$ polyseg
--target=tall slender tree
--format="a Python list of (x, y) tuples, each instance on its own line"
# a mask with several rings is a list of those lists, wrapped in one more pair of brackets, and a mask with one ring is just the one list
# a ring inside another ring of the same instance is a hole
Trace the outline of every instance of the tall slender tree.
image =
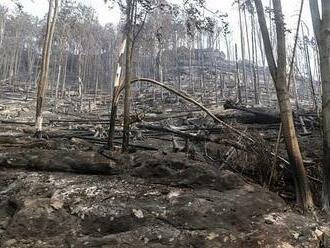
[(292, 109), (289, 92), (287, 87), (286, 70), (286, 51), (285, 30), (284, 17), (282, 11), (281, 0), (273, 0), (277, 41), (277, 64), (276, 64), (267, 27), (265, 18), (263, 5), (261, 0), (254, 0), (256, 7), (260, 29), (262, 34), (265, 52), (269, 67), (270, 72), (275, 85), (278, 100), (280, 109), (280, 113), (282, 124), (283, 134), (286, 145), (288, 155), (292, 168), (296, 192), (296, 197), (297, 203), (301, 205), (305, 209), (313, 208), (313, 201), (301, 153), (299, 146), (293, 119)]
[(36, 128), (36, 136), (41, 139), (42, 135), (42, 125), (43, 121), (42, 110), (43, 102), (45, 95), (48, 83), (49, 66), (51, 49), (57, 15), (59, 4), (59, 0), (49, 0), (49, 9), (47, 18), (47, 22), (46, 33), (43, 46), (42, 57), (42, 62), (41, 67), (40, 78), (38, 84), (37, 98), (36, 113), (36, 120), (35, 124)]
[(245, 101), (246, 103), (248, 100), (248, 87), (246, 75), (245, 56), (245, 42), (243, 26), (242, 19), (241, 8), (241, 4), (240, 0), (237, 0), (238, 9), (239, 17), (240, 34), (241, 44), (242, 68), (242, 73), (243, 77), (242, 77), (244, 89)]
[(129, 141), (130, 118), (130, 105), (131, 91), (130, 87), (131, 73), (131, 55), (133, 40), (132, 27), (133, 17), (135, 6), (135, 0), (126, 0), (126, 23), (125, 30), (126, 44), (125, 71), (124, 88), (125, 86), (124, 109), (124, 121), (123, 138), (123, 142), (122, 147), (123, 151), (128, 151)]
[(323, 169), (324, 177), (322, 194), (323, 202), (323, 208), (330, 214), (330, 31), (330, 0), (321, 0), (322, 10), (322, 16), (320, 16), (320, 12), (317, 0), (309, 0), (310, 8), (314, 32), (318, 45), (319, 49), (320, 69), (321, 73), (322, 89), (322, 117), (323, 139)]

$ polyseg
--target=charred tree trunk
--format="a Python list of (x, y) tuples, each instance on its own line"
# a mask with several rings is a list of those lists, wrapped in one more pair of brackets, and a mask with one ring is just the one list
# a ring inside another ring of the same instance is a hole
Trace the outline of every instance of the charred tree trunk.
[(242, 103), (241, 88), (240, 80), (240, 76), (238, 60), (237, 48), (237, 44), (235, 44), (235, 52), (236, 68), (236, 75), (237, 79), (236, 80), (237, 90), (237, 94), (238, 102), (241, 103)]
[(323, 190), (322, 194), (323, 198), (323, 206), (326, 211), (330, 214), (330, 31), (329, 33), (330, 25), (330, 1), (326, 0), (321, 0), (322, 6), (322, 18), (320, 17), (320, 13), (318, 5), (318, 1), (310, 0), (310, 7), (314, 31), (317, 41), (319, 48), (320, 58), (320, 62), (322, 86), (322, 115), (323, 137), (323, 169), (324, 175)]
[(245, 100), (246, 103), (248, 100), (247, 80), (246, 77), (245, 59), (245, 43), (243, 27), (241, 9), (241, 5), (240, 0), (237, 1), (238, 6), (239, 18), (240, 31), (241, 47), (241, 53), (242, 59), (241, 57), (242, 63), (242, 71), (243, 75), (242, 82), (244, 86)]
[(278, 60), (276, 65), (274, 57), (264, 14), (264, 9), (261, 0), (255, 0), (259, 23), (263, 38), (264, 46), (270, 71), (274, 82), (280, 109), (280, 114), (282, 123), (283, 133), (290, 162), (293, 168), (293, 175), (295, 183), (296, 193), (296, 199), (298, 204), (301, 204), (304, 209), (313, 208), (313, 201), (306, 174), (299, 146), (293, 119), (292, 108), (290, 101), (286, 77), (286, 56), (285, 33), (284, 21), (282, 12), (281, 1), (279, 0), (273, 0), (273, 4), (274, 8), (277, 39), (277, 54)]
[(66, 54), (64, 55), (65, 57), (63, 65), (63, 73), (62, 73), (63, 75), (62, 82), (63, 80), (62, 85), (61, 97), (62, 99), (65, 95), (66, 87), (66, 76), (67, 72), (68, 56), (70, 56)]
[(112, 103), (110, 117), (110, 125), (108, 135), (108, 146), (110, 149), (114, 146), (113, 145), (115, 130), (115, 121), (117, 113), (117, 107), (118, 103), (117, 101), (119, 93), (119, 89), (121, 85), (120, 81), (122, 72), (122, 62), (124, 55), (124, 54), (126, 47), (126, 38), (122, 43), (121, 47), (117, 67), (114, 84), (113, 91), (112, 99)]
[(252, 36), (251, 34), (252, 40), (252, 68), (253, 80), (254, 92), (254, 96), (255, 104), (259, 104), (260, 103), (259, 92), (260, 90), (258, 81), (258, 77), (257, 73), (258, 63), (257, 58), (258, 58), (256, 46), (256, 35), (255, 28), (254, 15), (255, 14), (251, 13), (251, 22)]
[(49, 10), (47, 19), (47, 23), (46, 34), (43, 47), (42, 58), (41, 72), (40, 77), (38, 84), (37, 100), (36, 113), (36, 124), (35, 122), (36, 130), (36, 135), (41, 138), (42, 134), (42, 124), (43, 120), (42, 113), (43, 99), (44, 101), (45, 93), (47, 88), (48, 80), (49, 65), (51, 48), (57, 15), (59, 0), (51, 0), (49, 3)]
[[(162, 36), (161, 29), (160, 29), (158, 30), (157, 31), (156, 36), (158, 44), (158, 50), (156, 59), (157, 75), (157, 79), (159, 82), (163, 82), (163, 64), (162, 60), (163, 54)], [(161, 89), (161, 99), (163, 102), (163, 89)]]
[(125, 89), (124, 106), (124, 120), (123, 135), (123, 139), (122, 148), (123, 152), (127, 151), (129, 147), (129, 143), (130, 121), (130, 113), (131, 91), (131, 87), (130, 83), (131, 77), (131, 57), (133, 40), (132, 29), (132, 25), (134, 9), (134, 0), (126, 0), (127, 5), (126, 8), (126, 25), (125, 29), (126, 35), (126, 43), (125, 72), (125, 76), (124, 85)]
[(305, 60), (305, 68), (307, 75), (308, 73), (308, 78), (309, 80), (311, 93), (313, 105), (314, 105), (314, 110), (317, 114), (319, 112), (318, 109), (317, 97), (316, 96), (314, 85), (312, 73), (310, 60), (308, 44), (307, 43), (305, 35), (304, 30), (303, 24), (301, 22), (301, 28), (303, 43), (303, 53)]

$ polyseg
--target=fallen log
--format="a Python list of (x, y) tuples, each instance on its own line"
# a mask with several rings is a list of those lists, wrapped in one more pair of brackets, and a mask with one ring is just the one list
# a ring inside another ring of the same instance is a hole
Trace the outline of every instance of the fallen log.
[[(233, 102), (228, 100), (224, 105), (224, 109), (232, 109), (241, 111), (242, 113), (231, 115), (230, 118), (234, 118), (240, 122), (246, 124), (279, 124), (281, 121), (279, 113), (273, 112), (267, 109), (259, 108), (247, 107)], [(310, 127), (319, 126), (319, 121), (317, 115), (316, 117), (312, 114), (305, 115), (302, 113), (293, 113), (294, 117), (295, 125), (303, 129), (304, 134), (309, 134), (306, 128), (306, 126)], [(302, 117), (309, 117), (313, 119), (307, 119)], [(225, 118), (222, 115), (221, 118)]]
[[(86, 140), (99, 144), (106, 144), (108, 143), (104, 140), (97, 138), (93, 137), (79, 136), (73, 136), (74, 138), (78, 138)], [(146, 145), (140, 144), (134, 144), (130, 143), (129, 146), (129, 147), (134, 148), (146, 150), (153, 151), (158, 151), (158, 149), (157, 148)], [(113, 143), (118, 145), (122, 145), (122, 142), (113, 140)], [(122, 138), (122, 136), (116, 136), (118, 137), (114, 137), (114, 139), (118, 138)]]
[(41, 140), (37, 140), (32, 138), (28, 136), (20, 135), (16, 135), (18, 136), (0, 136), (0, 149), (9, 148), (13, 148), (15, 147), (19, 149), (22, 148), (22, 149), (27, 148), (45, 148), (50, 149), (50, 147), (54, 147), (54, 143), (57, 141)]
[(137, 124), (136, 127), (141, 129), (145, 129), (155, 131), (163, 132), (172, 133), (180, 137), (182, 137), (186, 139), (197, 141), (204, 141), (211, 142), (228, 146), (231, 146), (241, 150), (246, 150), (246, 147), (242, 144), (225, 139), (219, 139), (213, 138), (203, 135), (185, 132), (168, 127), (159, 126), (148, 124), (150, 125), (142, 124)]
[(241, 111), (246, 113), (248, 114), (238, 116), (237, 118), (243, 123), (252, 124), (250, 123), (263, 124), (269, 124), (280, 123), (281, 121), (279, 113), (274, 113), (266, 112), (260, 109), (253, 108), (249, 108), (242, 105), (240, 105), (228, 100), (229, 101), (226, 101), (224, 105), (224, 109), (233, 109)]
[(0, 120), (0, 124), (6, 124), (19, 125), (23, 125), (34, 126), (35, 124), (35, 122), (26, 122), (22, 121), (8, 120)]
[(0, 151), (0, 167), (3, 167), (15, 169), (22, 169), (38, 171), (45, 171), (72, 172), (82, 174), (93, 174), (112, 175), (117, 174), (120, 172), (113, 167), (113, 163), (98, 153), (89, 151), (89, 152), (54, 150), (26, 149), (22, 151), (22, 149), (8, 149)]
[(171, 114), (167, 114), (153, 115), (155, 116), (149, 115), (149, 116), (147, 115), (142, 119), (147, 122), (152, 122), (159, 121), (167, 119), (172, 119), (185, 117), (191, 115), (191, 112), (186, 112), (188, 113)]
[(100, 124), (108, 124), (109, 122), (109, 120), (107, 119), (74, 119), (70, 120), (66, 119), (59, 120), (61, 119), (55, 120), (57, 119), (51, 119), (50, 121), (49, 119), (49, 124), (58, 123), (76, 123), (83, 124), (87, 123)]
[[(61, 130), (53, 128), (48, 128), (44, 130), (47, 134), (49, 139), (50, 138), (68, 138), (86, 136), (92, 136), (96, 133), (89, 130)], [(33, 134), (34, 132), (34, 130), (32, 129), (24, 128), (23, 131), (26, 134)]]

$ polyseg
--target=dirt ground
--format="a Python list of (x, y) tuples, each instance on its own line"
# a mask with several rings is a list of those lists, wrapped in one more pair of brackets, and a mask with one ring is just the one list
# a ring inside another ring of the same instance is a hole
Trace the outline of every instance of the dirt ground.
[[(33, 136), (34, 100), (22, 98), (12, 93), (0, 101), (0, 247), (179, 247), (284, 247), (330, 247), (328, 222), (320, 213), (318, 221), (308, 214), (304, 215), (297, 208), (293, 207), (294, 197), (290, 171), (285, 163), (278, 160), (274, 169), (272, 166), (273, 157), (256, 151), (272, 151), (276, 142), (278, 128), (263, 128), (257, 125), (245, 125), (230, 119), (231, 124), (261, 141), (253, 149), (241, 150), (228, 145), (229, 140), (243, 146), (244, 142), (192, 107), (181, 103), (164, 105), (156, 109), (150, 107), (144, 114), (144, 123), (169, 127), (178, 130), (228, 141), (226, 144), (190, 141), (172, 134), (140, 129), (133, 126), (131, 153), (122, 155), (118, 150), (112, 153), (103, 148), (106, 143), (107, 112), (106, 103), (99, 100), (94, 110), (86, 100), (86, 109), (80, 114), (69, 102), (59, 102), (56, 112), (51, 102), (45, 112), (46, 132), (50, 139), (36, 140)], [(320, 162), (321, 147), (319, 131), (315, 128), (310, 136), (299, 136), (316, 203), (319, 203), (319, 197), (321, 177)], [(281, 157), (286, 158), (285, 150), (281, 142), (279, 153)], [(174, 141), (186, 149), (173, 149)], [(118, 147), (121, 132), (119, 127), (116, 133)], [(213, 112), (225, 111), (220, 108), (212, 108)], [(270, 181), (271, 170), (275, 170)]]

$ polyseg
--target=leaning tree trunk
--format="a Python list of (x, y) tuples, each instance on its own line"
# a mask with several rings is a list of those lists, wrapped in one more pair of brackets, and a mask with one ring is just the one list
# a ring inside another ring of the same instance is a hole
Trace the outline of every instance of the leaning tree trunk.
[(47, 23), (46, 34), (43, 47), (42, 58), (41, 70), (40, 77), (38, 84), (37, 98), (36, 115), (36, 124), (35, 122), (36, 130), (36, 134), (39, 139), (42, 135), (42, 121), (43, 123), (42, 111), (43, 101), (45, 94), (48, 82), (48, 76), (49, 66), (51, 47), (55, 26), (57, 15), (59, 0), (50, 0), (49, 5), (49, 10), (47, 19)]
[(273, 4), (274, 8), (277, 39), (277, 54), (278, 60), (276, 65), (267, 27), (263, 7), (261, 0), (255, 0), (259, 23), (263, 38), (265, 51), (269, 67), (275, 86), (280, 109), (280, 113), (284, 138), (289, 159), (292, 166), (296, 192), (296, 197), (297, 203), (302, 205), (304, 209), (313, 208), (313, 202), (311, 193), (308, 182), (307, 177), (302, 158), (294, 125), (293, 117), (286, 77), (286, 55), (285, 32), (285, 28), (281, 4), (281, 0), (273, 0)]
[(324, 176), (322, 196), (323, 204), (323, 208), (330, 214), (330, 35), (329, 31), (330, 27), (330, 2), (327, 0), (322, 0), (322, 19), (320, 19), (320, 13), (318, 5), (318, 1), (310, 0), (310, 7), (314, 31), (317, 41), (319, 48), (320, 65), (322, 86), (322, 116), (323, 138), (323, 168)]

